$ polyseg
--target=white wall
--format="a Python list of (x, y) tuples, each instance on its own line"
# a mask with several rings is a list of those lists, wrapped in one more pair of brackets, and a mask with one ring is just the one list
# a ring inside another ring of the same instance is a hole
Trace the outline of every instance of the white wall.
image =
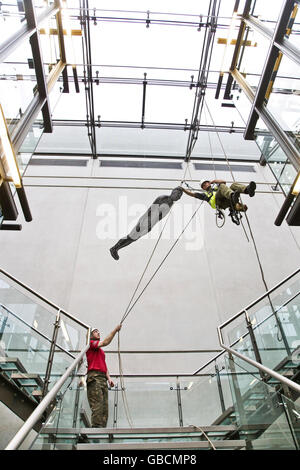
[[(176, 186), (177, 182), (63, 179), (47, 179), (28, 177), (34, 175), (81, 174), (96, 176), (160, 178), (182, 178), (183, 170), (101, 168), (98, 161), (89, 161), (86, 169), (30, 166), (24, 180), (27, 185), (26, 191), (33, 216), (33, 222), (24, 224), (21, 233), (1, 232), (2, 267), (60, 306), (90, 325), (97, 325), (105, 336), (120, 321), (156, 241), (155, 237), (142, 239), (120, 251), (120, 261), (114, 261), (108, 249), (134, 225), (135, 221), (157, 196), (170, 192), (165, 189), (136, 189), (37, 187), (36, 184), (123, 186), (170, 188)], [(251, 237), (248, 241), (242, 227), (234, 226), (228, 217), (223, 229), (216, 228), (214, 212), (205, 202), (187, 234), (190, 238), (180, 240), (124, 323), (121, 336), (122, 349), (160, 350), (195, 349), (214, 349), (219, 348), (216, 327), (263, 293), (264, 287)], [(271, 191), (270, 186), (259, 184), (257, 195), (251, 199), (245, 195), (243, 199), (249, 206), (248, 215), (268, 286), (272, 287), (299, 266), (299, 235), (297, 227), (290, 227), (284, 222), (281, 227), (275, 227), (274, 221), (284, 197), (278, 194), (265, 194), (258, 191)], [(173, 224), (185, 217), (186, 221), (200, 202), (185, 195), (175, 205), (168, 224)], [(161, 239), (141, 287), (146, 283), (177, 237)], [(113, 205), (117, 219), (127, 207), (132, 211), (123, 215), (123, 231), (108, 233), (109, 238), (99, 239), (117, 221), (113, 218), (106, 227), (103, 223), (108, 205)], [(274, 181), (268, 169), (255, 165), (256, 173), (235, 173), (235, 181), (248, 181), (252, 178), (261, 183)], [(167, 371), (172, 366), (167, 359), (152, 363), (154, 358), (146, 357), (141, 364), (141, 372)], [(191, 372), (200, 365), (198, 357), (176, 362), (175, 369)], [(231, 179), (230, 172), (217, 172), (217, 178)], [(192, 177), (200, 179), (203, 175), (191, 167)], [(244, 227), (249, 236), (249, 230), (244, 216)], [(132, 367), (137, 372), (136, 364), (130, 364), (129, 373)], [(117, 349), (116, 341), (109, 348)], [(153, 233), (157, 238), (160, 229)]]
[[(24, 222), (22, 232), (0, 232), (1, 246), (1, 267), (89, 325), (99, 327), (103, 335), (107, 335), (121, 319), (157, 239), (159, 226), (152, 232), (156, 237), (142, 239), (121, 251), (118, 263), (112, 259), (108, 249), (132, 227), (139, 216), (158, 195), (168, 193), (170, 188), (177, 186), (177, 182), (152, 181), (104, 180), (32, 178), (41, 175), (133, 177), (182, 179), (183, 170), (101, 168), (98, 161), (89, 160), (86, 168), (29, 166), (24, 181), (33, 219), (31, 223)], [(214, 212), (205, 202), (187, 234), (190, 238), (180, 240), (124, 323), (121, 333), (121, 350), (160, 350), (219, 349), (216, 327), (262, 294), (265, 290), (251, 238), (248, 242), (243, 229), (232, 224), (228, 217), (223, 229), (216, 228)], [(248, 215), (268, 285), (272, 287), (299, 266), (299, 229), (283, 223), (281, 227), (275, 227), (274, 221), (283, 201), (283, 195), (259, 193), (270, 190), (270, 186), (259, 184), (257, 195), (250, 200), (246, 195), (243, 199), (249, 206)], [(123, 373), (192, 373), (215, 354), (189, 354), (123, 355)], [(108, 208), (104, 204), (114, 207), (116, 217), (123, 216), (123, 231), (111, 234), (109, 239), (101, 239), (101, 235), (111, 227), (98, 225), (104, 220), (99, 211)], [(173, 224), (185, 216), (187, 221), (199, 202), (185, 195), (175, 205), (169, 223)], [(274, 181), (268, 168), (255, 165), (256, 173), (235, 173), (235, 181), (249, 181), (254, 178), (258, 183), (269, 183)], [(177, 237), (160, 241), (142, 286), (154, 271)], [(117, 354), (108, 354), (108, 363), (111, 373), (119, 373)], [(214, 173), (204, 175), (191, 167), (191, 176), (196, 179), (215, 177)], [(3, 424), (10, 422), (9, 414), (2, 406), (1, 417)], [(216, 177), (231, 180), (230, 172), (217, 172)], [(107, 188), (64, 187), (64, 185), (88, 185)], [(4, 425), (0, 444), (7, 442)], [(117, 350), (116, 338), (107, 350)], [(132, 186), (157, 189), (125, 189)], [(112, 189), (107, 186), (120, 186), (124, 189)], [(128, 216), (125, 210), (126, 203), (130, 211)], [(61, 185), (61, 187), (49, 187), (45, 185)], [(13, 425), (16, 432), (19, 425)], [(246, 222), (245, 231), (249, 232)]]

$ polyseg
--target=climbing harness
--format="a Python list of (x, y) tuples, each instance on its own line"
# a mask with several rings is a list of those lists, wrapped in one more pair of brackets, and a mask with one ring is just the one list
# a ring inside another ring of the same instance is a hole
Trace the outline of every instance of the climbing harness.
[(221, 209), (217, 207), (216, 210), (216, 225), (218, 228), (222, 228), (224, 225), (226, 220), (224, 211)]

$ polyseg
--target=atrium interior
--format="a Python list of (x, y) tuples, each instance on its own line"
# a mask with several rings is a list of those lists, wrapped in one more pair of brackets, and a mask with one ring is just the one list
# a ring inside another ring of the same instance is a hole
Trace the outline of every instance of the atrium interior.
[[(185, 450), (251, 450), (266, 449), (299, 450), (300, 446), (300, 85), (300, 2), (296, 0), (192, 0), (188, 2), (147, 0), (6, 0), (0, 3), (0, 150), (0, 449), (69, 450)], [(91, 328), (97, 327), (104, 338), (120, 322), (123, 328), (105, 350), (109, 371), (116, 385), (108, 390), (109, 414), (107, 428), (93, 429), (84, 379)], [(135, 229), (137, 223), (158, 198), (180, 187), (182, 195), (152, 228), (113, 258), (111, 248)], [(239, 202), (220, 208), (187, 193), (203, 195), (202, 181), (247, 187), (255, 181), (255, 193), (239, 193)]]

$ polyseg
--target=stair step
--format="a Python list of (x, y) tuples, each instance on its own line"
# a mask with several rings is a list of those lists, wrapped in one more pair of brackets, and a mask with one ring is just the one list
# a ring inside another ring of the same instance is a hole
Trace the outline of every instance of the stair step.
[[(146, 434), (151, 435), (163, 435), (178, 434), (182, 435), (187, 434), (201, 434), (200, 428), (195, 426), (186, 426), (182, 427), (152, 428), (60, 428), (59, 430), (56, 428), (44, 428), (41, 432), (41, 434), (49, 434), (53, 433), (66, 434), (79, 434), (88, 436), (90, 435), (104, 437), (116, 435), (120, 436), (125, 435), (134, 435), (141, 434), (145, 437)], [(237, 427), (233, 425), (212, 425), (210, 426), (200, 426), (205, 433), (221, 433), (225, 432), (226, 433), (236, 431)]]
[[(43, 381), (39, 375), (37, 374), (33, 374), (17, 372), (13, 372), (11, 375), (11, 379), (15, 380), (17, 382), (22, 386), (25, 387), (29, 387), (36, 386), (43, 387)], [(20, 381), (27, 381), (27, 380), (32, 382), (26, 383), (20, 383)]]
[(26, 370), (23, 365), (18, 358), (5, 357), (1, 356), (3, 357), (0, 357), (0, 371), (5, 373), (15, 371), (19, 371), (25, 373), (26, 373)]
[[(144, 442), (140, 443), (124, 443), (126, 444), (118, 443), (96, 444), (77, 444), (76, 449), (79, 450), (111, 450), (109, 451), (118, 450), (136, 450), (140, 449), (144, 450), (165, 449), (169, 450), (172, 449), (176, 450), (179, 449), (210, 449), (212, 448), (211, 444), (207, 441), (192, 441), (190, 442), (154, 442), (150, 443)], [(216, 441), (211, 441), (214, 446), (218, 449), (240, 449), (246, 447), (246, 440), (218, 440)]]

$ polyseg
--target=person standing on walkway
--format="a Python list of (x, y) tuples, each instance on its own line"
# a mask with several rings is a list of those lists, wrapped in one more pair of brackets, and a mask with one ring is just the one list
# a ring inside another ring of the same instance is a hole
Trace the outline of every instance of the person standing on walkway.
[(90, 340), (90, 347), (86, 353), (88, 367), (87, 376), (87, 396), (90, 408), (91, 408), (91, 423), (92, 427), (106, 427), (108, 418), (108, 385), (113, 388), (114, 384), (109, 374), (105, 359), (105, 354), (102, 348), (110, 344), (116, 333), (120, 330), (122, 325), (120, 323), (102, 342), (100, 339), (100, 334), (97, 328), (92, 329)]

